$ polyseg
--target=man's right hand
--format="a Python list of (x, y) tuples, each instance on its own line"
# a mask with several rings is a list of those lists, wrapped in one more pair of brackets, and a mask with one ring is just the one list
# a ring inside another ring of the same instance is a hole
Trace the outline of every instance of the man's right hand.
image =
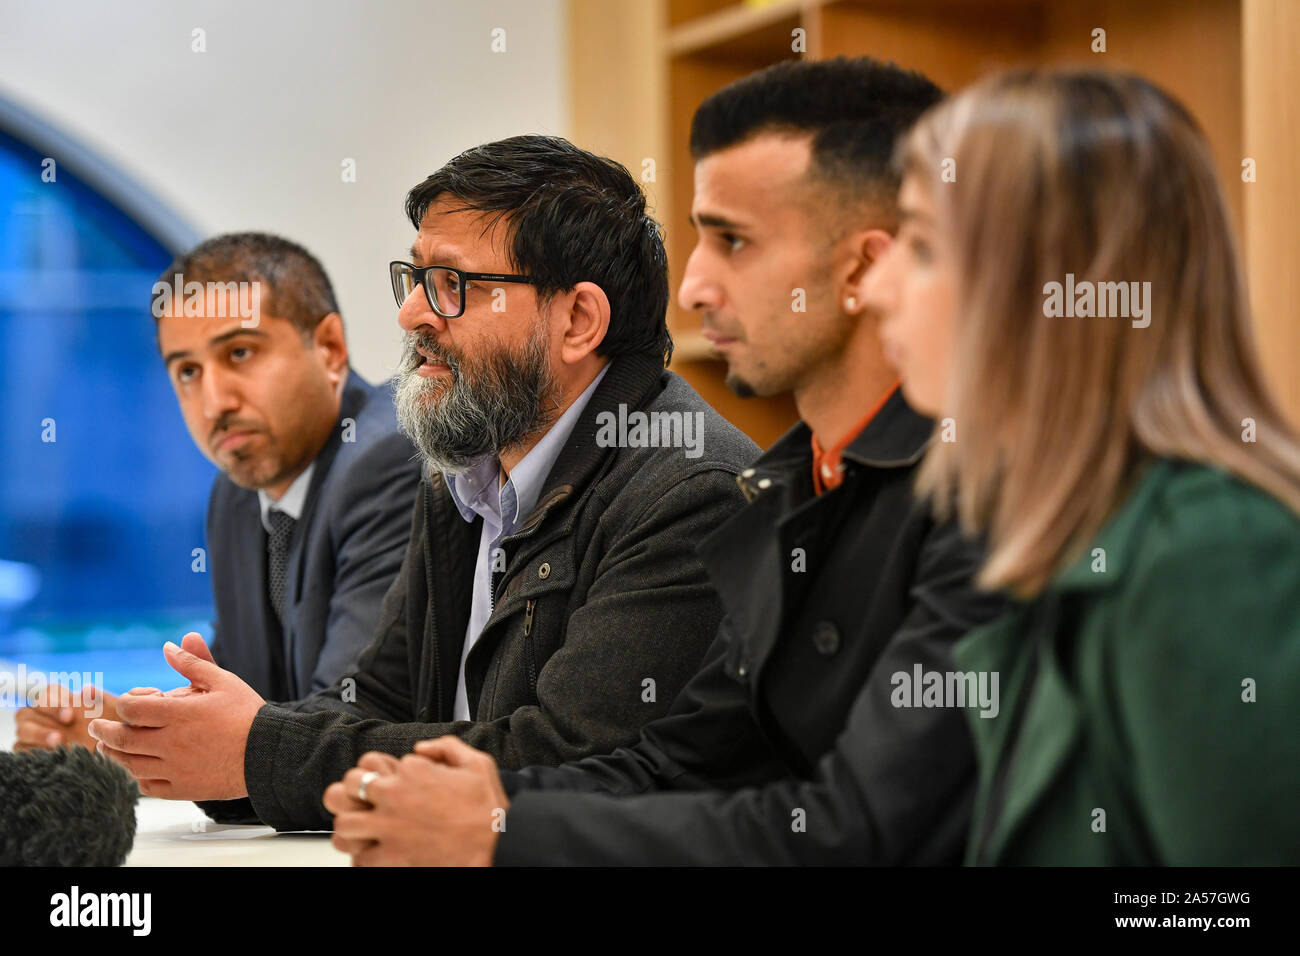
[(19, 710), (15, 717), (17, 735), (14, 751), (37, 748), (46, 749), (76, 745), (94, 750), (97, 742), (90, 736), (87, 728), (91, 720), (100, 717), (118, 719), (116, 707), (118, 697), (89, 685), (75, 693), (59, 685), (50, 685), (40, 691), (33, 705)]

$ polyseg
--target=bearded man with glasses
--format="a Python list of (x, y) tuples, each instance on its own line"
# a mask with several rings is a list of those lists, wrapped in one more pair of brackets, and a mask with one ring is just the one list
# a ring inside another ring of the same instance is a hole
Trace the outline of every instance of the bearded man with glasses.
[[(402, 570), (385, 599), (377, 632), (352, 675), (302, 701), (269, 704), (238, 678), (213, 664), (197, 634), (167, 652), (174, 667), (192, 683), (180, 693), (134, 692), (118, 703), (121, 721), (97, 720), (90, 727), (102, 750), (134, 773), (146, 795), (202, 801), (213, 816), (248, 812), (278, 829), (329, 829), (321, 794), (367, 751), (407, 755), (416, 741), (453, 733), (511, 767), (558, 764), (633, 742), (643, 724), (663, 714), (702, 659), (723, 615), (694, 545), (744, 505), (736, 476), (759, 450), (665, 365), (672, 348), (666, 325), (667, 269), (661, 234), (626, 168), (553, 137), (521, 136), (473, 148), (411, 190), (405, 210), (417, 233), (409, 261), (389, 265), (406, 347), (394, 388), (399, 422), (426, 464)], [(621, 411), (703, 418), (702, 449), (597, 442), (598, 420)]]

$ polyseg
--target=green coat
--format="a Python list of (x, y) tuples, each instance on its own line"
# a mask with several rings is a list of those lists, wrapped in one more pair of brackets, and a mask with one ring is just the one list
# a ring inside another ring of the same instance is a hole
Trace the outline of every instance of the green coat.
[(994, 718), (970, 710), (980, 778), (966, 862), (984, 864), (1145, 865), (1300, 864), (1300, 519), (1276, 499), (1215, 468), (1163, 459), (1153, 463), (1129, 497), (1078, 560), (1058, 574), (1041, 596), (968, 635), (953, 651), (960, 670), (999, 672), (1000, 710)]

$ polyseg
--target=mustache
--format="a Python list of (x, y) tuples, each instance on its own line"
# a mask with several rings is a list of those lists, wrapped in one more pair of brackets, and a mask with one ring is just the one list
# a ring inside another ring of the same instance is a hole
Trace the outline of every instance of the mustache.
[(460, 379), (461, 359), (458, 354), (439, 345), (432, 333), (422, 329), (418, 329), (406, 334), (402, 364), (403, 374), (411, 374), (425, 362), (425, 355), (429, 356), (438, 363), (446, 365), (450, 370), (455, 381)]
[(745, 336), (740, 328), (724, 328), (724, 323), (720, 322), (713, 312), (704, 312), (701, 316), (700, 332), (713, 332), (726, 337), (744, 341)]
[(234, 418), (228, 414), (223, 414), (215, 423), (210, 434), (209, 443), (213, 444), (217, 441), (220, 434), (232, 431), (249, 431), (260, 432), (265, 430), (261, 423)]

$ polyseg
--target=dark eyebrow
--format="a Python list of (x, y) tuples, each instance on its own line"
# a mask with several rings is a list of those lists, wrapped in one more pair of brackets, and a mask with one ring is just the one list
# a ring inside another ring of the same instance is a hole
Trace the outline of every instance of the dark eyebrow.
[(706, 227), (727, 230), (738, 230), (744, 228), (741, 224), (717, 214), (704, 213), (697, 216), (693, 213), (690, 217), (690, 222), (694, 228)]
[[(442, 251), (434, 250), (434, 260), (431, 264), (444, 265), (464, 269), (463, 262), (459, 256), (449, 251)], [(413, 244), (409, 251), (412, 263), (417, 266), (421, 266), (425, 264), (418, 251), (417, 246)]]
[[(233, 338), (245, 335), (263, 338), (270, 338), (267, 332), (256, 329), (246, 328), (241, 326), (216, 336), (209, 341), (209, 347), (217, 346)], [(164, 367), (168, 369), (174, 361), (187, 357), (190, 353), (184, 350), (178, 350), (167, 354), (164, 358)]]

